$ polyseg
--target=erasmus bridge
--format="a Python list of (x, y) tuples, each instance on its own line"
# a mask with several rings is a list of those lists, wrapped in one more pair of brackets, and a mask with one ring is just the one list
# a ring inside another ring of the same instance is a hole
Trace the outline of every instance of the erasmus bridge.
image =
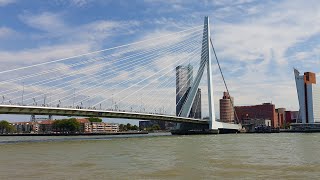
[[(52, 60), (35, 64), (22, 66), (12, 69), (0, 71), (0, 114), (44, 115), (55, 116), (72, 116), (131, 119), (169, 121), (178, 123), (177, 127), (181, 128), (181, 124), (185, 123), (197, 126), (205, 127), (209, 130), (241, 130), (241, 125), (236, 120), (232, 123), (226, 123), (216, 120), (213, 89), (212, 61), (211, 52), (216, 56), (210, 36), (209, 18), (205, 17), (204, 25), (194, 27), (166, 35), (119, 46), (60, 59)], [(204, 84), (208, 90), (206, 95), (208, 118), (203, 119), (197, 118), (190, 112), (195, 101), (199, 87)], [(193, 79), (193, 70), (187, 73), (184, 84), (177, 88), (176, 66), (188, 66), (193, 68), (196, 75)], [(188, 89), (183, 96), (176, 96), (188, 87)], [(177, 108), (178, 104), (182, 107)], [(222, 77), (222, 72), (219, 65)]]

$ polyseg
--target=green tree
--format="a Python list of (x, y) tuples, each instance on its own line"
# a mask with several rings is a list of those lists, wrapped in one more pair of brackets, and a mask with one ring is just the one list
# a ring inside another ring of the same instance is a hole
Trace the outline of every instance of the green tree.
[(120, 124), (119, 127), (119, 131), (124, 131), (124, 124)]
[(161, 129), (159, 125), (160, 124), (154, 124), (152, 127), (153, 130), (160, 130)]
[(79, 132), (80, 130), (80, 123), (74, 118), (70, 118), (72, 119), (68, 119), (56, 120), (53, 124), (53, 129), (55, 129), (57, 131), (65, 133), (67, 132), (68, 133), (72, 132), (70, 133)]
[(7, 132), (10, 133), (16, 132), (16, 128), (10, 124), (11, 125), (7, 128)]
[(119, 127), (119, 131), (123, 131), (134, 130), (139, 130), (139, 127), (137, 125), (133, 125), (133, 126), (129, 123), (125, 124), (120, 124)]
[(150, 127), (146, 128), (147, 131), (153, 131), (160, 130), (161, 129), (159, 125), (157, 124), (155, 124)]
[(102, 119), (100, 118), (95, 117), (91, 117), (87, 119), (91, 122), (102, 122)]
[(139, 130), (139, 127), (136, 125), (132, 126), (132, 129), (130, 130)]
[(6, 133), (10, 133), (14, 132), (14, 127), (7, 121), (3, 120), (1, 121), (0, 122), (0, 133), (2, 134)]
[(132, 125), (129, 123), (127, 123), (126, 128), (127, 130), (131, 130), (132, 129)]

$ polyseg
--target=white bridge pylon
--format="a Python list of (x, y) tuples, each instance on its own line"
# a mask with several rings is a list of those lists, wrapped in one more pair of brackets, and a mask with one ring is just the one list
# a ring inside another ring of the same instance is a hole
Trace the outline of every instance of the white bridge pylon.
[(198, 88), (204, 72), (204, 71), (206, 67), (207, 73), (207, 81), (208, 93), (209, 115), (209, 129), (211, 130), (222, 129), (220, 128), (227, 129), (241, 129), (241, 125), (225, 123), (216, 121), (215, 115), (214, 98), (213, 94), (212, 73), (211, 62), (210, 39), (210, 31), (209, 18), (207, 15), (204, 20), (203, 36), (202, 43), (201, 60), (199, 68), (195, 79), (191, 87), (190, 92), (185, 102), (182, 107), (181, 114), (180, 112), (179, 116), (184, 117), (189, 117), (193, 102), (194, 102)]

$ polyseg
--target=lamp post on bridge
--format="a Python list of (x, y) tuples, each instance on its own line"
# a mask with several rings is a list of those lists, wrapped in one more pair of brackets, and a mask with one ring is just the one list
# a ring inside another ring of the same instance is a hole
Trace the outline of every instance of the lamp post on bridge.
[(43, 105), (45, 108), (46, 104), (46, 99), (47, 97), (45, 93), (44, 95), (44, 103)]
[(48, 94), (49, 98), (48, 106), (51, 107), (52, 106), (51, 101), (52, 103), (52, 99), (50, 98), (52, 98), (50, 92), (49, 95)]
[(118, 106), (116, 102), (115, 103), (115, 111), (118, 111)]
[(112, 97), (111, 102), (111, 110), (113, 110), (113, 106), (114, 102), (113, 97), (113, 93), (112, 95), (111, 99)]
[(22, 90), (22, 105), (21, 103), (22, 107), (24, 103), (24, 83), (23, 81)]
[(36, 97), (32, 98), (34, 102), (34, 105), (37, 106), (37, 103), (35, 98)]
[(75, 93), (76, 89), (74, 87), (73, 98), (73, 107), (74, 109), (75, 97)]
[(88, 109), (92, 108), (89, 106), (91, 106), (90, 102), (91, 104), (90, 100), (90, 96), (86, 97), (88, 98)]

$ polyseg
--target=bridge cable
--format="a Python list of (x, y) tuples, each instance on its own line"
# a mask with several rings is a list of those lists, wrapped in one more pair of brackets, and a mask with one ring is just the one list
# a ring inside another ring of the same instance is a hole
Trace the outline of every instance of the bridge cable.
[[(120, 85), (126, 83), (124, 82), (128, 82), (130, 80), (135, 78), (136, 77), (132, 77), (130, 78), (125, 81), (124, 81), (112, 86), (112, 88)], [(109, 91), (107, 90), (103, 90), (102, 92), (99, 92), (99, 95), (103, 94), (101, 93), (104, 92)], [(90, 98), (86, 98), (82, 100), (82, 101), (86, 101)], [(180, 48), (180, 52), (182, 50), (186, 50), (186, 48), (182, 48), (181, 50)], [(106, 83), (104, 82), (106, 81), (102, 82), (100, 86)], [(142, 69), (145, 67), (140, 67), (137, 69)], [(98, 97), (97, 93), (94, 97)], [(115, 94), (120, 94), (118, 93), (123, 92), (121, 91)], [(89, 92), (91, 89), (93, 88), (89, 88)], [(146, 66), (150, 64), (145, 64), (147, 65), (143, 65)], [(98, 104), (102, 103), (103, 102), (99, 102)], [(145, 78), (143, 81), (146, 80)], [(76, 102), (79, 103), (80, 101)], [(153, 76), (155, 75), (154, 73)], [(82, 89), (81, 91), (83, 91)], [(67, 95), (66, 97), (68, 97)]]
[[(172, 82), (170, 82), (166, 84), (165, 87), (166, 87), (170, 86)], [(168, 100), (165, 99), (164, 98), (161, 102), (161, 103)], [(153, 88), (151, 89), (156, 89), (154, 88), (159, 87), (161, 86), (156, 86)], [(187, 81), (189, 81), (191, 77), (190, 75)], [(157, 107), (152, 106), (154, 107), (153, 109), (154, 111)], [(195, 58), (192, 57), (193, 58), (187, 58), (190, 59), (197, 59)], [(148, 94), (148, 95), (151, 94), (151, 90)], [(178, 93), (182, 90), (181, 88)], [(194, 57), (197, 55), (195, 53)], [(190, 73), (192, 72), (188, 73), (188, 76)], [(185, 83), (183, 87), (186, 85)], [(129, 107), (127, 106), (129, 105), (125, 106), (125, 107)], [(173, 71), (176, 69), (171, 70)], [(167, 79), (170, 80), (170, 79), (171, 78)], [(175, 95), (177, 95), (176, 93)]]
[[(157, 56), (157, 54), (153, 54), (146, 57), (136, 59), (133, 61), (125, 62), (127, 63), (124, 63), (129, 65), (120, 64), (121, 65), (116, 65), (116, 67), (120, 67), (124, 69), (121, 70), (132, 68), (130, 65), (132, 63), (142, 62), (148, 58), (152, 57)], [(68, 80), (71, 82), (76, 81), (79, 79), (81, 79), (81, 81), (77, 83), (84, 82), (88, 79), (91, 79), (98, 75), (99, 74), (95, 74), (93, 75), (87, 75), (83, 77), (78, 77), (78, 78), (70, 80)], [(63, 83), (58, 84), (51, 87), (50, 86), (51, 90), (53, 87), (59, 87), (59, 86), (67, 83), (69, 81), (64, 81)], [(171, 49), (165, 48), (164, 50), (160, 50), (164, 52), (165, 52), (169, 50), (172, 50), (172, 47)], [(5, 95), (11, 94), (18, 91), (21, 91), (19, 90), (4, 94)], [(103, 73), (99, 76), (110, 73), (110, 71), (107, 71)], [(176, 47), (180, 47), (182, 46), (178, 46), (183, 42), (179, 42), (179, 43), (174, 46)], [(46, 84), (54, 81), (48, 81), (40, 84)], [(70, 84), (66, 86), (62, 86), (65, 88), (73, 85), (71, 84)], [(24, 95), (27, 96), (38, 92), (33, 92), (35, 93), (31, 93)], [(106, 78), (112, 75), (110, 75), (106, 77), (102, 77), (106, 80), (108, 79)], [(120, 59), (120, 61), (122, 61), (127, 58), (125, 57), (124, 59)], [(112, 71), (116, 71), (115, 67), (114, 69), (113, 67)], [(89, 78), (84, 79), (84, 77), (90, 77), (91, 78)], [(100, 68), (98, 67), (94, 68), (91, 69), (93, 69)], [(98, 81), (96, 78), (94, 81)], [(175, 48), (173, 49), (177, 49), (179, 48)], [(32, 83), (32, 85), (34, 84), (36, 83)], [(31, 85), (30, 83), (28, 86)], [(37, 97), (41, 95), (36, 96)], [(128, 68), (123, 68), (126, 67)], [(62, 93), (57, 93), (60, 94)], [(77, 71), (79, 71), (78, 69)], [(74, 71), (73, 73), (75, 73)], [(55, 91), (57, 91), (56, 89)], [(14, 99), (16, 99), (15, 97)], [(31, 99), (30, 97), (29, 99)]]
[[(117, 93), (115, 94), (119, 94), (119, 93), (124, 91), (138, 84), (139, 84), (144, 81), (154, 76), (159, 73), (160, 73), (164, 70), (171, 67), (169, 66), (172, 65), (171, 63), (168, 67), (167, 65), (164, 69), (162, 69), (156, 73), (152, 75), (147, 77), (148, 78), (145, 78), (137, 83), (136, 83), (125, 89), (124, 89)], [(107, 100), (109, 99), (107, 99), (102, 101), (101, 101), (95, 104), (94, 106), (98, 105), (98, 104), (103, 102)], [(161, 76), (161, 77), (165, 75), (166, 74), (168, 73), (166, 73)], [(179, 62), (182, 60), (180, 59), (178, 62)], [(124, 97), (121, 101), (125, 99)]]
[[(119, 59), (120, 58), (117, 58), (112, 61), (104, 62), (100, 64), (97, 64), (83, 71), (81, 70), (83, 69), (78, 69), (70, 73), (66, 74), (62, 74), (62, 75), (58, 77), (54, 77), (49, 79), (42, 80), (28, 84), (28, 86), (35, 85), (42, 85), (62, 79), (69, 77), (72, 77), (73, 75), (77, 75), (78, 72), (86, 72), (100, 67), (101, 64), (105, 64), (112, 63)], [(118, 61), (120, 62), (135, 56), (145, 54), (143, 53), (151, 52), (158, 49), (154, 48), (152, 49), (144, 52), (140, 52), (136, 54), (131, 55), (126, 57), (126, 56)], [(5, 90), (0, 92), (0, 94), (7, 95), (20, 91), (20, 89), (13, 91), (11, 91), (18, 88), (13, 88), (11, 89)], [(82, 79), (85, 77), (80, 77), (75, 79), (69, 80), (70, 82), (75, 81), (78, 79)], [(103, 56), (97, 60), (106, 59), (104, 58), (109, 56)], [(136, 60), (134, 61), (130, 61), (127, 63), (124, 64), (129, 64), (135, 62)], [(10, 81), (6, 81), (4, 82), (0, 82), (0, 84), (2, 84), (10, 82)], [(116, 67), (123, 67), (123, 64), (119, 64), (121, 65), (117, 65)], [(176, 46), (183, 42), (184, 41), (178, 42), (178, 44), (174, 46)], [(65, 82), (60, 85), (67, 83), (69, 81), (65, 81)], [(21, 78), (17, 80), (25, 79), (27, 78)], [(79, 63), (77, 64), (81, 65), (84, 63)], [(87, 76), (94, 76), (92, 75), (84, 75)], [(73, 65), (71, 66), (66, 66), (69, 67), (73, 67)], [(58, 70), (63, 68), (55, 68), (58, 69)], [(56, 87), (60, 84), (53, 86)], [(40, 75), (44, 73), (38, 73)], [(106, 73), (102, 73), (104, 74), (108, 73), (107, 71)], [(99, 67), (94, 67), (94, 66), (98, 66)], [(96, 59), (98, 58), (94, 58), (94, 60)], [(142, 61), (138, 61), (136, 62), (140, 62)], [(85, 81), (84, 79), (82, 82)], [(142, 59), (140, 58), (139, 58), (140, 60)], [(11, 82), (15, 82), (13, 81), (12, 81)], [(8, 93), (5, 92), (10, 92)]]
[[(48, 70), (38, 73), (33, 73), (29, 75), (21, 77), (19, 77), (12, 79), (0, 82), (0, 85), (3, 84), (7, 83), (12, 82), (18, 81), (33, 77), (41, 75), (50, 73), (68, 68), (73, 67), (74, 67), (85, 64), (89, 63), (106, 59), (107, 57), (116, 56), (120, 54), (129, 53), (127, 52), (132, 52), (142, 49), (139, 47), (135, 47), (137, 48), (128, 49), (120, 53), (112, 54), (110, 54), (106, 56), (102, 56), (97, 58), (93, 58), (88, 60), (73, 64), (62, 67), (60, 67)], [(198, 32), (200, 30), (197, 30), (190, 32), (187, 34), (177, 35), (182, 37), (192, 33)], [(156, 49), (154, 48), (149, 50), (147, 51), (150, 51)], [(155, 42), (150, 43), (155, 45), (156, 41)], [(158, 46), (157, 48), (159, 48)], [(134, 55), (136, 55), (135, 53)]]
[(14, 71), (26, 69), (33, 67), (35, 67), (43, 65), (50, 64), (55, 62), (59, 62), (75, 58), (89, 55), (98, 53), (103, 52), (120, 48), (141, 43), (146, 42), (153, 40), (158, 39), (169, 36), (174, 35), (179, 33), (188, 31), (189, 30), (201, 27), (203, 26), (198, 26), (185, 30), (173, 33), (162, 36), (156, 37), (157, 38), (152, 38), (145, 40), (135, 42), (109, 48), (96, 51), (86, 53), (79, 55), (77, 55), (65, 58), (59, 59), (53, 61), (45, 62), (28, 66), (17, 68), (9, 70), (1, 71), (0, 74), (1, 74)]
[[(161, 99), (159, 104), (168, 103), (168, 100), (165, 98), (162, 99), (162, 101)], [(187, 81), (184, 85), (183, 88), (191, 78), (191, 76), (190, 76), (192, 72), (188, 72), (188, 77), (189, 77)], [(177, 77), (170, 77), (174, 80), (165, 86), (166, 87), (170, 86), (173, 81), (175, 84), (175, 78)], [(189, 58), (188, 57), (189, 61), (191, 59), (195, 59), (196, 61), (196, 58), (193, 58), (194, 57), (199, 55), (195, 54), (192, 58)], [(153, 113), (153, 110), (156, 110), (157, 106), (153, 106), (155, 105), (151, 106), (153, 107), (152, 111)], [(177, 95), (176, 92), (175, 94), (174, 92), (176, 98)], [(175, 69), (171, 70), (173, 71), (177, 70)], [(179, 91), (180, 92), (182, 89), (179, 90)], [(188, 62), (191, 63), (190, 61)]]
[[(157, 56), (157, 54), (154, 54), (148, 57), (144, 57), (136, 59), (133, 61), (126, 62), (125, 64), (129, 64), (127, 65), (122, 64), (120, 65), (115, 66), (117, 67), (121, 67), (122, 69), (122, 70), (127, 69), (134, 67), (129, 65), (133, 63), (133, 62), (137, 63), (138, 62), (143, 62), (148, 58), (150, 58), (154, 56)], [(92, 75), (85, 75), (88, 77), (90, 77), (90, 78), (83, 79), (85, 77), (79, 77), (75, 79), (69, 80), (71, 82), (78, 80), (76, 79), (80, 79), (82, 80), (78, 83), (83, 82), (84, 82), (88, 79), (88, 80), (94, 78), (89, 76), (94, 76)], [(69, 81), (58, 84), (52, 87), (58, 87), (63, 84), (65, 84)], [(108, 77), (113, 75), (111, 74), (102, 78), (106, 79), (104, 81), (104, 82), (108, 80), (107, 76)], [(181, 42), (174, 46), (179, 48), (174, 48), (175, 49), (179, 50), (180, 46), (179, 45)], [(110, 71), (109, 71), (106, 71), (101, 74), (102, 75), (110, 73)], [(166, 52), (170, 49), (165, 48), (165, 49), (160, 51)], [(94, 79), (93, 81), (101, 83), (98, 79)], [(70, 84), (66, 86), (62, 86), (65, 88), (73, 85), (71, 84)], [(118, 69), (114, 68), (111, 71), (115, 71)], [(92, 87), (88, 88), (86, 89), (89, 89), (94, 88)], [(27, 95), (33, 94), (35, 93), (30, 93)], [(83, 89), (82, 89), (81, 92), (85, 90)], [(123, 59), (119, 60), (122, 61)], [(147, 63), (145, 66), (148, 65)], [(134, 70), (137, 71), (138, 69)], [(122, 68), (124, 67), (126, 67), (126, 68)], [(92, 83), (92, 81), (89, 82)], [(55, 90), (53, 91), (58, 91), (56, 90)], [(57, 94), (62, 94), (60, 93), (59, 93)], [(97, 86), (96, 84), (95, 86)], [(52, 88), (51, 86), (50, 88)], [(71, 88), (70, 90), (72, 90)], [(171, 49), (172, 50), (172, 47)]]

